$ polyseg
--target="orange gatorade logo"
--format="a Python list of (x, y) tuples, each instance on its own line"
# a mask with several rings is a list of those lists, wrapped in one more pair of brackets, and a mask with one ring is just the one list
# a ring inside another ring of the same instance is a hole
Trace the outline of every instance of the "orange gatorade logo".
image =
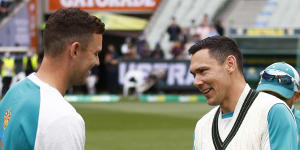
[(153, 11), (158, 7), (161, 0), (48, 0), (48, 10), (53, 11), (54, 11), (60, 8), (72, 8), (77, 7), (84, 10), (93, 11), (118, 11), (133, 12), (140, 11), (142, 12)]

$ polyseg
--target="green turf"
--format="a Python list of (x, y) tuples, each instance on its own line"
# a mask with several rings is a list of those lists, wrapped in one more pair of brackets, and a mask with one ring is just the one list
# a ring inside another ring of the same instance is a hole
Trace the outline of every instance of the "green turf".
[[(73, 104), (84, 119), (86, 124), (86, 150), (97, 150), (101, 149), (108, 150), (165, 150), (169, 149), (176, 150), (181, 150), (192, 149), (193, 141), (193, 131), (197, 121), (207, 112), (212, 108), (205, 103), (153, 103), (131, 102), (123, 102), (119, 103), (73, 103)], [(296, 104), (296, 108), (300, 109), (300, 104)]]
[(198, 119), (211, 108), (211, 107), (204, 103), (152, 103), (130, 102), (123, 102), (121, 103), (73, 103), (73, 104), (84, 119), (86, 124), (86, 150), (93, 150), (105, 149), (114, 150), (163, 150), (170, 149), (175, 150), (192, 149), (193, 141), (193, 130)]
[(300, 110), (300, 103), (298, 102), (299, 103), (295, 105), (296, 109)]

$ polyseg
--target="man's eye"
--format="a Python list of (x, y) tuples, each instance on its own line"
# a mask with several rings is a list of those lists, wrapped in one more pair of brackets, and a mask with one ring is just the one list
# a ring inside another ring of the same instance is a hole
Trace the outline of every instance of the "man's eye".
[(198, 71), (200, 72), (198, 73), (203, 73), (208, 69), (202, 69)]

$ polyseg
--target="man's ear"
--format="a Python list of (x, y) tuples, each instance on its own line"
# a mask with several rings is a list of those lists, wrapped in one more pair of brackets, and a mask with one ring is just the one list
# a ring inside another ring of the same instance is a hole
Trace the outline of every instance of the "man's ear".
[(293, 104), (296, 104), (298, 101), (300, 97), (300, 90), (299, 90), (295, 92), (293, 98)]
[(80, 43), (78, 42), (73, 42), (69, 47), (69, 55), (72, 57), (76, 57), (78, 54), (80, 47)]
[(236, 70), (237, 66), (236, 59), (233, 55), (230, 55), (226, 58), (225, 63), (225, 69), (229, 72), (231, 73), (232, 72), (235, 70)]

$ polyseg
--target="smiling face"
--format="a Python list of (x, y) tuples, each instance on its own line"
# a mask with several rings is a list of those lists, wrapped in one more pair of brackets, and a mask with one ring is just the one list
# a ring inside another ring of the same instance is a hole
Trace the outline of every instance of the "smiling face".
[(208, 49), (202, 49), (192, 55), (191, 59), (190, 70), (191, 72), (194, 76), (194, 86), (198, 88), (205, 96), (209, 105), (218, 105), (222, 104), (224, 100), (229, 96), (225, 95), (229, 92), (226, 91), (230, 90), (230, 80), (228, 71), (226, 70), (226, 66), (225, 64), (221, 64), (214, 58), (210, 56), (209, 51)]
[(89, 74), (89, 72), (94, 66), (99, 65), (100, 65), (99, 58), (98, 54), (101, 52), (102, 48), (102, 34), (93, 34), (93, 36), (88, 44), (86, 49), (81, 49), (77, 51), (77, 55), (74, 74), (71, 76), (73, 76), (72, 85), (81, 85), (85, 83), (86, 81), (86, 79)]

